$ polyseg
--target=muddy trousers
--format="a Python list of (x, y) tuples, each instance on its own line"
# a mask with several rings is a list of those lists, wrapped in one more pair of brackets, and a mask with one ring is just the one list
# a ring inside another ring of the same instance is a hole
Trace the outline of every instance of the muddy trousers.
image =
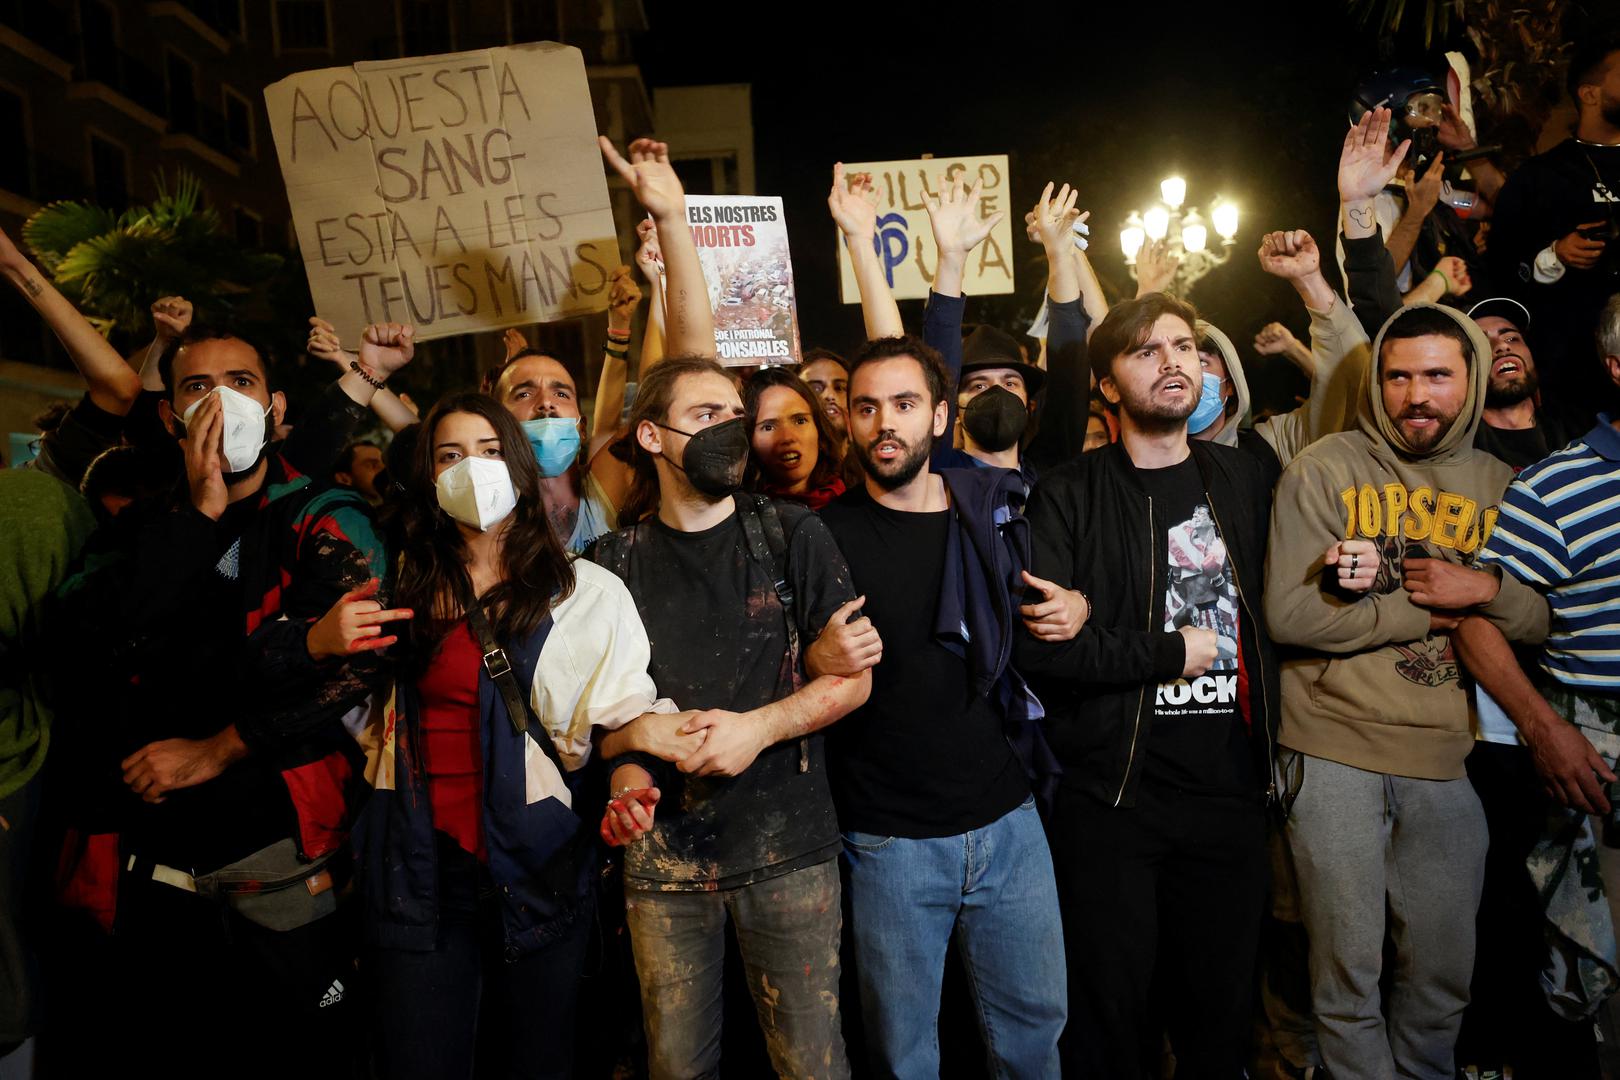
[(660, 893), (626, 888), (626, 911), (645, 1016), (652, 1080), (700, 1080), (720, 1075), (722, 999), (726, 919), (731, 919), (770, 1058), (778, 1075), (791, 1080), (844, 1080), (850, 1075), (839, 1014), (839, 952), (842, 922), (838, 863), (829, 861), (737, 889), (708, 892)]
[[(1477, 796), (1466, 779), (1443, 781), (1406, 778), (1362, 770), (1309, 755), (1297, 755), (1304, 760), (1287, 830), (1298, 878), (1303, 917), (1309, 937), (1313, 1005), (1322, 1059), (1334, 1080), (1450, 1080), (1454, 1075), (1454, 1050), (1474, 968), (1476, 915), (1481, 898), (1487, 842), (1486, 821)], [(1394, 941), (1395, 965), (1387, 1011), (1379, 990), (1386, 930)], [(1284, 773), (1297, 751), (1284, 750)]]

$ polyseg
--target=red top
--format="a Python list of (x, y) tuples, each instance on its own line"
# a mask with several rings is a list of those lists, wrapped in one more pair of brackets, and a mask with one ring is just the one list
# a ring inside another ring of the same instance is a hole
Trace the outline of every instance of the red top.
[(483, 756), (480, 742), (478, 689), (481, 653), (464, 618), (454, 626), (418, 684), (421, 707), (421, 735), (432, 824), (481, 861), (487, 861), (482, 825), (482, 786)]
[(824, 508), (833, 500), (844, 494), (846, 489), (843, 479), (835, 476), (829, 483), (821, 487), (794, 494), (783, 492), (772, 487), (769, 483), (762, 480), (760, 486), (762, 493), (770, 496), (800, 503), (817, 512)]

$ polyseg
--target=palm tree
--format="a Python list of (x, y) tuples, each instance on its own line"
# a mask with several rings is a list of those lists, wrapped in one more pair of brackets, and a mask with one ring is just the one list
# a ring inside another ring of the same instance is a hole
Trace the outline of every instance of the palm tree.
[(121, 213), (88, 202), (56, 201), (37, 210), (25, 223), (21, 232), (43, 269), (103, 334), (139, 335), (151, 330), (149, 306), (157, 297), (180, 294), (192, 300), (202, 318), (217, 318), (235, 313), (257, 286), (267, 283), (284, 262), (280, 254), (245, 250), (224, 231), (218, 212), (204, 204), (201, 183), (183, 170), (177, 175), (172, 192), (159, 175), (157, 198), (145, 206), (133, 206)]

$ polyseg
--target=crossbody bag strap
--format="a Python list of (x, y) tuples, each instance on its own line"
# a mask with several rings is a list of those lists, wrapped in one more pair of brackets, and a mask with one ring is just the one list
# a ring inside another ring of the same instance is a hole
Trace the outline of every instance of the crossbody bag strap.
[(558, 770), (559, 775), (566, 775), (567, 771), (550, 739), (541, 728), (517, 679), (505, 649), (499, 643), (480, 600), (467, 595), (461, 597), (465, 615), (482, 654), (482, 664), (501, 696), (516, 735), (530, 733)]

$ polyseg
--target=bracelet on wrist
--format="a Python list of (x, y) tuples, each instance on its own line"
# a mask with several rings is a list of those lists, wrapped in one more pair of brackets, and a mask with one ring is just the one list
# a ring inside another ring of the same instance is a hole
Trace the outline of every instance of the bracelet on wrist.
[(1446, 292), (1450, 293), (1452, 289), (1452, 284), (1449, 278), (1439, 267), (1431, 270), (1428, 276), (1439, 276), (1442, 280)]
[(607, 338), (612, 341), (627, 343), (631, 337), (631, 332), (629, 329), (619, 330), (609, 327), (607, 331)]
[(619, 346), (610, 342), (604, 348), (605, 353), (617, 359), (627, 359), (629, 351), (628, 346)]
[(364, 381), (375, 389), (383, 389), (386, 380), (378, 377), (372, 373), (368, 367), (362, 364), (357, 360), (351, 360), (349, 364), (350, 370), (356, 374)]

